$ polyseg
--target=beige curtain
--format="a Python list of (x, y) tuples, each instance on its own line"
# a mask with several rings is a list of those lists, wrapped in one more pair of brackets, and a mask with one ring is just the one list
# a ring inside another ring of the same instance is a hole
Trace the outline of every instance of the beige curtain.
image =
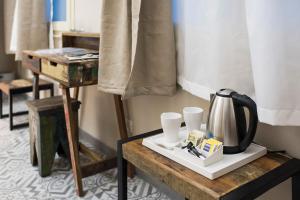
[(100, 31), (101, 35), (100, 49), (99, 78), (98, 88), (102, 91), (123, 95), (123, 98), (140, 95), (171, 95), (175, 93), (176, 89), (176, 73), (174, 33), (172, 20), (171, 7), (171, 0), (103, 0)]
[(16, 56), (16, 60), (21, 60), (23, 50), (34, 50), (42, 48), (48, 48), (48, 29), (46, 17), (46, 11), (45, 0), (5, 0), (5, 7), (4, 11), (5, 15), (6, 41), (6, 52), (14, 52)]
[(4, 5), (3, 9), (4, 13), (4, 23), (5, 41), (5, 50), (7, 54), (12, 53), (10, 46), (11, 42), (12, 31), (13, 19), (14, 12), (16, 4), (16, 0), (4, 0)]

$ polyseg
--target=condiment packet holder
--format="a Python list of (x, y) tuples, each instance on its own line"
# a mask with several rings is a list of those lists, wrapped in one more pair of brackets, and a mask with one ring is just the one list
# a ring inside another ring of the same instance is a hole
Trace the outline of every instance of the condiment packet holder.
[[(203, 162), (203, 166), (207, 166), (217, 162), (221, 160), (222, 160), (223, 156), (223, 146), (217, 150), (209, 156), (205, 158), (201, 157), (200, 158)], [(204, 155), (204, 153), (201, 149), (199, 152)]]
[[(205, 156), (208, 154), (202, 150), (198, 148), (196, 148), (201, 155), (202, 156), (198, 157), (194, 155), (189, 152), (188, 153), (188, 149), (182, 149), (182, 153), (183, 151), (185, 155), (181, 154), (181, 156), (186, 156), (188, 158), (192, 159), (196, 162), (200, 164), (202, 166), (207, 166), (217, 162), (221, 160), (222, 160), (223, 156), (223, 146), (208, 156)], [(178, 151), (177, 153), (179, 153)]]
[[(223, 147), (215, 151), (215, 152), (208, 156), (202, 156), (198, 157), (188, 152), (188, 149), (184, 149), (180, 148), (182, 147), (187, 136), (187, 132), (185, 129), (181, 129), (179, 136), (181, 141), (173, 145), (166, 144), (163, 142), (164, 138), (163, 134), (158, 135), (154, 136), (151, 140), (148, 140), (148, 145), (150, 145), (158, 152), (166, 157), (171, 156), (175, 159), (177, 157), (180, 159), (184, 158), (185, 162), (192, 162), (195, 164), (202, 166), (207, 166), (219, 161), (223, 158)], [(203, 155), (208, 155), (200, 149), (196, 149)]]

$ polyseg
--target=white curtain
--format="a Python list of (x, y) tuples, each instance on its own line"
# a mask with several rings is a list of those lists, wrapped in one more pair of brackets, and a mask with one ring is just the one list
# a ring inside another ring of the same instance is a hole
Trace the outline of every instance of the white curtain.
[(178, 57), (178, 81), (184, 90), (208, 100), (210, 94), (222, 88), (230, 88), (254, 98), (257, 104), (260, 121), (274, 125), (300, 125), (300, 7), (300, 0), (229, 0), (225, 1), (219, 0), (212, 1), (206, 0), (174, 0), (173, 10), (176, 27), (176, 34)]

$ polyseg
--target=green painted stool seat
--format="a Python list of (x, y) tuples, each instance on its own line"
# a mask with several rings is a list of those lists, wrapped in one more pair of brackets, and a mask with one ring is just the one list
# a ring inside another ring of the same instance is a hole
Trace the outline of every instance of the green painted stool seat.
[[(55, 97), (42, 99), (30, 101), (27, 101), (29, 112), (29, 121), (30, 143), (31, 164), (34, 166), (38, 165), (39, 170), (39, 174), (43, 177), (50, 175), (56, 152), (60, 156), (66, 157), (70, 160), (69, 152), (69, 148), (67, 136), (67, 131), (65, 122), (65, 118), (63, 105), (63, 101), (61, 96), (57, 96)], [(76, 123), (74, 124), (78, 125), (78, 110), (80, 106), (80, 102), (74, 99), (72, 102), (72, 106)]]

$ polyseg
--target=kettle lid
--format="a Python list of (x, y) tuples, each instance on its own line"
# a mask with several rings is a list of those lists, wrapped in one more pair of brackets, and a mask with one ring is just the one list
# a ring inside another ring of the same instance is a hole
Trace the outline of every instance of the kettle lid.
[(215, 94), (218, 96), (227, 97), (231, 97), (233, 93), (237, 93), (233, 90), (231, 89), (221, 89)]

